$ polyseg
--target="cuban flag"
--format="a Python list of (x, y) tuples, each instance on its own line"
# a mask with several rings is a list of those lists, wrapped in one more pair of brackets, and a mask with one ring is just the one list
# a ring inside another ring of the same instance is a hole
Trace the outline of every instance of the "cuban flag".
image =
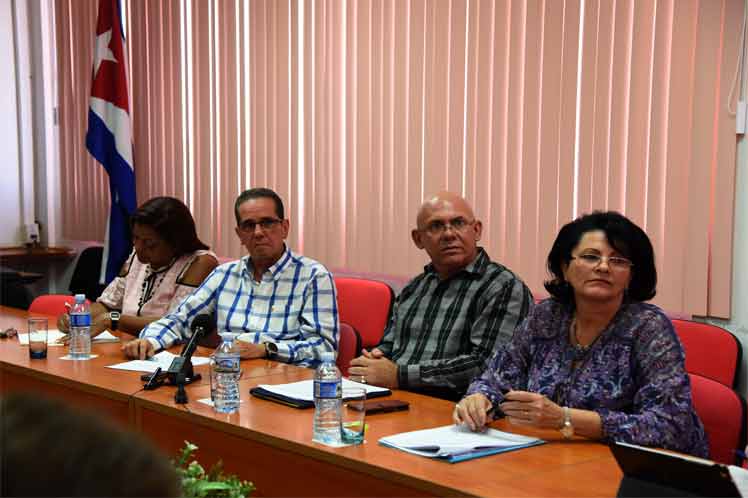
[(129, 224), (129, 217), (136, 208), (136, 197), (126, 72), (125, 48), (119, 0), (100, 0), (99, 4), (88, 123), (86, 142), (87, 149), (108, 173), (111, 198), (111, 204), (105, 240), (101, 274), (103, 283), (108, 283), (116, 276), (132, 248)]

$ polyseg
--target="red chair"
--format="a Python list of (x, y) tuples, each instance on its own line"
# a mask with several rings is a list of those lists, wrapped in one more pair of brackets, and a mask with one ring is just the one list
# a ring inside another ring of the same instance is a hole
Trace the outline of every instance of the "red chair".
[(29, 313), (33, 313), (56, 316), (66, 312), (65, 304), (73, 305), (75, 301), (75, 296), (54, 294), (42, 295), (35, 298), (32, 302), (28, 309)]
[(743, 449), (746, 438), (746, 404), (742, 397), (731, 388), (717, 381), (695, 374), (689, 374), (691, 383), (693, 403), (696, 411), (704, 425), (709, 440), (710, 458), (715, 461), (726, 464), (740, 465), (740, 460), (735, 451)]
[(729, 387), (735, 388), (737, 384), (738, 370), (741, 360), (742, 351), (740, 343), (732, 333), (715, 325), (673, 318), (672, 322), (685, 351), (685, 367), (687, 372), (697, 374), (717, 381)]
[(362, 347), (369, 349), (379, 344), (391, 316), (394, 299), (394, 293), (390, 286), (383, 282), (368, 279), (335, 277), (334, 280), (337, 291), (339, 317), (340, 321), (352, 325), (361, 337)]
[(349, 324), (342, 322), (340, 324), (340, 335), (338, 345), (338, 354), (336, 363), (341, 372), (344, 377), (348, 377), (348, 370), (351, 360), (358, 356), (361, 350), (361, 338), (357, 331)]

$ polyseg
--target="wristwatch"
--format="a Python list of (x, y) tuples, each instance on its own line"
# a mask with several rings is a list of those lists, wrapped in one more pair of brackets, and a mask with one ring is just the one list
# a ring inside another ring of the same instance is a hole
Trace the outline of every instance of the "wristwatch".
[(264, 342), (263, 344), (265, 348), (265, 353), (267, 358), (271, 358), (275, 356), (278, 352), (278, 348), (276, 344), (271, 342)]
[(110, 330), (115, 331), (118, 329), (118, 323), (120, 319), (121, 315), (120, 312), (116, 311), (113, 311), (109, 312), (109, 317), (111, 324)]
[(574, 435), (574, 428), (572, 424), (570, 410), (568, 406), (563, 407), (564, 415), (564, 419), (563, 424), (559, 430), (565, 439), (571, 439)]

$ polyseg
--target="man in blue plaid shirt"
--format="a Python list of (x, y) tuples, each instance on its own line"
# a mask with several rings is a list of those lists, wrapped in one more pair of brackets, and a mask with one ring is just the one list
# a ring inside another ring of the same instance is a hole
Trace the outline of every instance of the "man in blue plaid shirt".
[(289, 230), (289, 221), (285, 218), (282, 200), (273, 190), (255, 187), (240, 194), (235, 203), (236, 233), (250, 255), (217, 267), (196, 290), (171, 313), (144, 328), (137, 339), (126, 344), (123, 349), (127, 357), (144, 359), (189, 337), (192, 320), (199, 314), (215, 314), (218, 332), (227, 331), (237, 333), (243, 359), (265, 357), (302, 366), (317, 367), (322, 352), (337, 351), (339, 328), (335, 289), (332, 276), (323, 265), (311, 259), (295, 254), (288, 249), (284, 242)]

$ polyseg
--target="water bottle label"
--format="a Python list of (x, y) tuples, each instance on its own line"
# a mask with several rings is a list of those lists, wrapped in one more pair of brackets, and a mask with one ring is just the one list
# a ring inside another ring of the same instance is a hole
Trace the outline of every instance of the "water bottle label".
[(315, 397), (320, 398), (337, 398), (341, 396), (341, 381), (315, 381), (314, 384), (315, 393)]
[(218, 368), (222, 370), (238, 370), (240, 367), (240, 360), (237, 358), (221, 358), (215, 360)]
[(90, 314), (70, 314), (70, 327), (89, 327), (91, 323), (91, 318)]

